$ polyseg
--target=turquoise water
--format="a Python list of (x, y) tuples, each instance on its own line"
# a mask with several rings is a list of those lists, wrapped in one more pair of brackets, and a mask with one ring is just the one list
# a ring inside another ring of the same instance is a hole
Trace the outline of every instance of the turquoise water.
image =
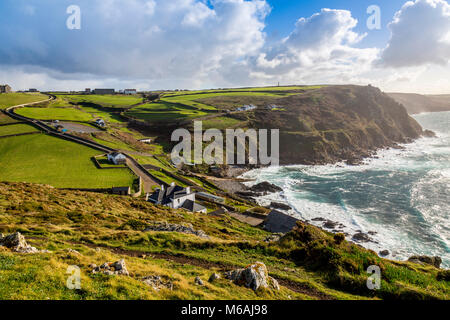
[[(413, 116), (426, 129), (432, 130), (437, 133), (437, 138), (422, 138), (411, 144), (404, 145), (405, 150), (383, 150), (378, 153), (377, 158), (366, 160), (364, 164), (359, 166), (347, 166), (343, 164), (319, 166), (303, 166), (275, 167), (252, 171), (245, 174), (245, 178), (254, 178), (256, 182), (267, 181), (274, 183), (283, 188), (283, 192), (262, 197), (258, 200), (263, 204), (274, 200), (290, 204), (295, 210), (289, 212), (294, 216), (309, 220), (320, 217), (341, 223), (346, 227), (338, 228), (348, 234), (348, 240), (358, 231), (368, 232), (373, 231), (377, 233), (371, 238), (377, 243), (367, 243), (361, 244), (376, 251), (387, 249), (391, 252), (387, 258), (403, 260), (414, 254), (435, 255), (443, 257), (443, 267), (450, 268), (450, 112), (428, 113)], [(315, 222), (320, 227), (323, 222)]]

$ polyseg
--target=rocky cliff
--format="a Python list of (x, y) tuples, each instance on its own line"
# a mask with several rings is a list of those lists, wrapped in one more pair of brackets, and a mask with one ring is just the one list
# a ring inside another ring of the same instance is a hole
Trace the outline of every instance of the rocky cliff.
[(416, 114), (424, 112), (437, 112), (450, 111), (450, 95), (424, 95), (408, 93), (389, 93), (387, 94), (398, 102), (404, 105), (407, 110), (409, 114)]
[(424, 134), (420, 125), (412, 118), (408, 114), (403, 106), (377, 88), (369, 86), (328, 86), (299, 95), (293, 95), (280, 99), (276, 99), (277, 111), (258, 108), (251, 117), (251, 126), (257, 128), (265, 128), (280, 129), (280, 163), (285, 164), (313, 164), (330, 163), (346, 160), (351, 163), (355, 163), (371, 154), (380, 148), (393, 147), (400, 143), (408, 143)]

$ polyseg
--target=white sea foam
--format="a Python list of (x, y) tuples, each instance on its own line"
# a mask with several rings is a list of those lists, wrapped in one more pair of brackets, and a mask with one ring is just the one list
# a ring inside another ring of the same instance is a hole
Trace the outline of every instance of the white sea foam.
[[(324, 223), (310, 220), (320, 217), (342, 224), (346, 227), (339, 229), (349, 234), (349, 239), (358, 231), (367, 232), (371, 231), (378, 232), (371, 238), (378, 243), (366, 243), (362, 245), (377, 251), (387, 248), (391, 253), (391, 258), (403, 260), (414, 254), (438, 255), (443, 258), (445, 267), (450, 267), (450, 187), (450, 112), (443, 115), (422, 114), (417, 117), (424, 127), (432, 129), (439, 135), (435, 138), (422, 138), (411, 144), (404, 145), (405, 150), (391, 149), (379, 151), (376, 157), (365, 161), (361, 166), (348, 166), (342, 163), (333, 165), (307, 166), (301, 165), (260, 169), (246, 173), (243, 177), (255, 179), (254, 183), (269, 181), (283, 188), (283, 192), (262, 197), (258, 200), (265, 205), (271, 201), (284, 202), (294, 208), (290, 213), (295, 216), (320, 226)], [(358, 202), (354, 195), (364, 197), (364, 191), (376, 193), (369, 201), (363, 202), (367, 207), (354, 206)], [(330, 195), (323, 189), (330, 185)]]

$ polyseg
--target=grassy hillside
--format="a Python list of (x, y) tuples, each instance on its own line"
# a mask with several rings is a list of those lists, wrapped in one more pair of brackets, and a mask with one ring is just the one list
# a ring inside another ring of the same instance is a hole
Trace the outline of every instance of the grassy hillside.
[[(158, 101), (138, 106), (131, 109), (126, 112), (127, 116), (149, 122), (154, 122), (163, 121), (168, 123), (173, 122), (186, 121), (213, 115), (226, 109), (233, 109), (240, 107), (244, 104), (250, 104), (259, 101), (264, 101), (265, 98), (278, 98), (301, 94), (308, 91), (320, 88), (320, 86), (303, 87), (299, 86), (293, 86), (289, 87), (273, 87), (226, 89), (195, 91), (164, 92)], [(228, 101), (231, 99), (235, 103), (222, 103), (224, 99)]]
[[(300, 223), (296, 229), (278, 241), (264, 242), (269, 233), (239, 222), (227, 215), (213, 216), (171, 210), (155, 206), (137, 199), (77, 192), (62, 191), (40, 185), (0, 183), (0, 232), (9, 233), (18, 231), (24, 234), (31, 245), (53, 252), (24, 255), (0, 248), (0, 299), (287, 299), (450, 299), (450, 282), (437, 280), (440, 271), (434, 267), (402, 262), (394, 262), (379, 258), (376, 254), (312, 226)], [(281, 291), (253, 291), (236, 285), (223, 278), (212, 283), (207, 281), (211, 274), (249, 265), (258, 260), (266, 264), (270, 274), (281, 283)], [(176, 224), (190, 223), (195, 230), (203, 230), (210, 239), (174, 232), (144, 232), (145, 227), (161, 221)], [(125, 258), (130, 276), (109, 276), (91, 273), (90, 264), (100, 265), (108, 261), (116, 261)], [(71, 264), (81, 268), (82, 289), (73, 291), (66, 288), (66, 270)], [(382, 271), (381, 289), (377, 291), (368, 290), (366, 284), (368, 275), (365, 271), (369, 265), (378, 265)], [(165, 289), (155, 291), (141, 281), (146, 276), (161, 276), (163, 280), (173, 284), (173, 290)], [(205, 286), (196, 286), (194, 279), (198, 276), (204, 280)]]
[(51, 120), (74, 121), (88, 122), (93, 120), (93, 116), (86, 112), (73, 108), (41, 108), (25, 107), (16, 110), (16, 113), (23, 116), (34, 119), (45, 120)]
[(9, 93), (5, 94), (0, 94), (0, 109), (5, 109), (9, 107), (22, 104), (35, 102), (42, 101), (48, 99), (48, 96), (42, 94), (34, 93)]
[[(135, 107), (127, 111), (126, 115), (152, 123), (145, 130), (169, 140), (168, 125), (178, 126), (181, 120), (186, 128), (195, 120), (203, 120), (205, 129), (216, 128), (223, 130), (229, 128), (280, 129), (280, 160), (282, 164), (313, 164), (334, 163), (345, 159), (350, 163), (357, 163), (381, 148), (392, 147), (400, 143), (408, 143), (424, 134), (419, 124), (408, 115), (404, 107), (378, 89), (371, 86), (350, 86), (281, 87), (171, 92), (164, 93), (159, 101)], [(257, 109), (239, 112), (238, 108), (245, 105), (255, 105)], [(164, 121), (164, 127), (153, 125)]]
[(137, 104), (142, 103), (144, 99), (140, 96), (130, 95), (57, 95), (57, 97), (76, 104), (94, 104), (106, 107), (120, 108), (127, 107)]
[(96, 168), (91, 160), (91, 157), (100, 153), (99, 151), (71, 142), (42, 134), (15, 137), (0, 139), (0, 166), (2, 169), (0, 172), (0, 181), (22, 181), (47, 184), (60, 188), (107, 188), (115, 186), (131, 186), (135, 177), (129, 170), (101, 170)]
[(5, 126), (0, 126), (0, 136), (5, 136), (9, 135), (27, 133), (31, 132), (35, 132), (39, 131), (34, 127), (26, 124), (17, 123), (19, 124), (13, 124)]

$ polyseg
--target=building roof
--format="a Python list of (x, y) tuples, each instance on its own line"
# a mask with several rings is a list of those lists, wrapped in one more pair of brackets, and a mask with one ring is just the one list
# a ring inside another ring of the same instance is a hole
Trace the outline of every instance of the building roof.
[(121, 153), (117, 152), (113, 152), (109, 154), (111, 155), (110, 156), (114, 158), (119, 157), (119, 156), (126, 157)]
[(188, 210), (192, 212), (197, 212), (202, 211), (206, 209), (205, 207), (191, 200), (186, 200), (181, 207), (182, 208)]
[(172, 200), (180, 198), (187, 195), (191, 193), (190, 189), (184, 188), (176, 185), (172, 185), (166, 188), (162, 188), (157, 190), (149, 197), (149, 201), (156, 203), (159, 203), (164, 205), (168, 204), (172, 202)]
[(268, 231), (274, 233), (286, 233), (291, 231), (295, 226), (298, 219), (276, 210), (272, 210), (269, 214), (264, 223), (264, 228)]

